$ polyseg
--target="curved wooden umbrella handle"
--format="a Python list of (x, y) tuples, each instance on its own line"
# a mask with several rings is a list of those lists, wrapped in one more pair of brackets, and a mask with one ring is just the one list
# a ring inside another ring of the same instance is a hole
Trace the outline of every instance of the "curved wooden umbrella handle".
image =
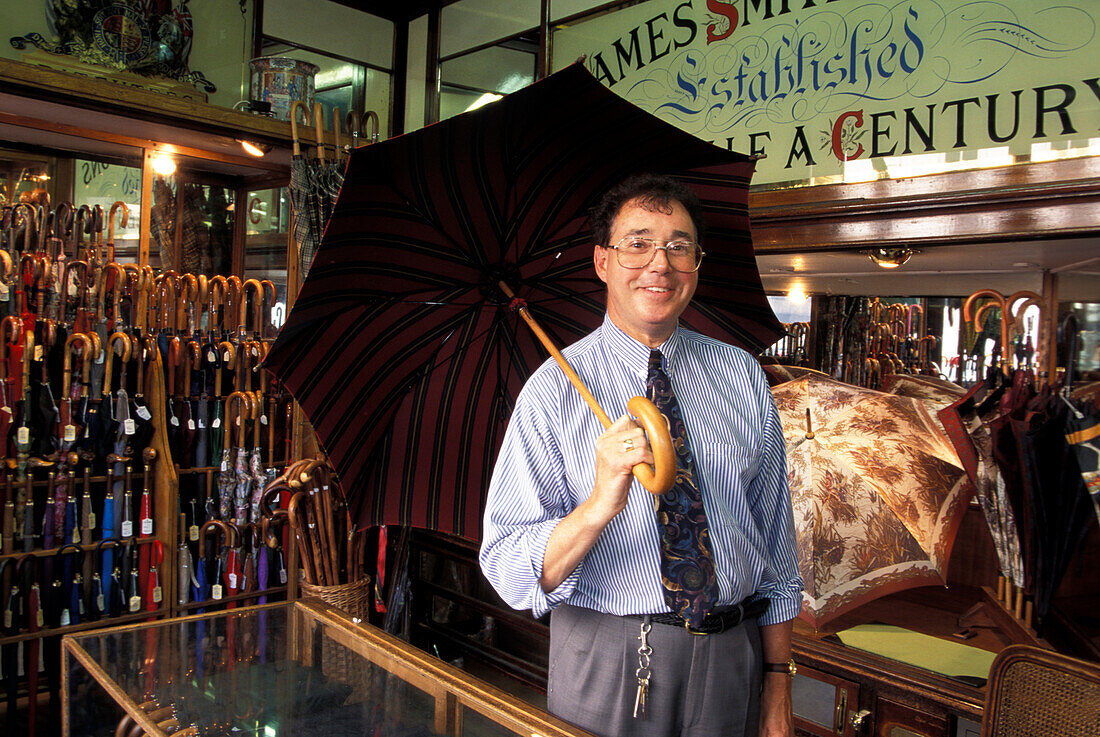
[[(628, 403), (628, 410), (638, 418), (646, 434), (655, 458), (655, 469), (645, 464), (639, 464), (633, 468), (633, 473), (647, 490), (656, 495), (664, 494), (672, 487), (676, 474), (676, 461), (667, 421), (653, 403), (645, 397), (634, 397)], [(512, 309), (520, 314), (536, 336), (562, 369), (568, 379), (597, 417), (605, 429), (611, 425), (612, 421), (552, 341), (530, 314), (525, 304), (515, 300), (514, 294), (507, 284), (499, 282), (501, 289), (513, 302)]]
[(667, 419), (647, 397), (635, 396), (628, 401), (627, 407), (629, 412), (636, 417), (645, 432), (654, 457), (654, 467), (644, 463), (633, 466), (633, 474), (646, 489), (655, 495), (662, 495), (671, 489), (675, 481), (677, 470), (677, 460)]

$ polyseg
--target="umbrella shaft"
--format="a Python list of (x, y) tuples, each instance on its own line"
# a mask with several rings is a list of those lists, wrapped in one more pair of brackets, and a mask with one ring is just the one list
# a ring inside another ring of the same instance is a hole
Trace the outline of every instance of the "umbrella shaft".
[[(613, 423), (584, 383), (554, 344), (552, 340), (530, 314), (525, 305), (520, 304), (516, 309), (542, 344), (562, 369), (566, 376), (598, 418), (605, 429)], [(502, 281), (498, 283), (504, 293), (511, 299), (515, 299), (514, 292)]]

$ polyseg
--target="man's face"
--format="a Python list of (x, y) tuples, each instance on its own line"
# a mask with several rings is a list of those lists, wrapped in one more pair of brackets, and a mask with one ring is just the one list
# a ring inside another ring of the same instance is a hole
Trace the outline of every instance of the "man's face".
[[(598, 277), (608, 285), (608, 313), (614, 323), (627, 334), (649, 347), (657, 347), (671, 335), (679, 317), (692, 298), (698, 281), (698, 272), (682, 273), (671, 268), (664, 250), (657, 250), (648, 266), (640, 269), (626, 269), (619, 264), (614, 250), (597, 246), (593, 257)], [(667, 210), (646, 208), (637, 198), (624, 204), (612, 223), (610, 244), (615, 245), (625, 236), (635, 235), (653, 239), (661, 243), (678, 239), (696, 240), (696, 233), (691, 218), (681, 203), (673, 200)]]

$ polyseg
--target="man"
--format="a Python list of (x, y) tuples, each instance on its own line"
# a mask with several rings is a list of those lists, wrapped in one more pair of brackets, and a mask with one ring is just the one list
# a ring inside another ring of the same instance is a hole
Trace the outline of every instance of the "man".
[[(675, 555), (662, 548), (662, 538), (675, 539), (681, 519), (632, 479), (633, 466), (654, 461), (643, 430), (624, 414), (605, 431), (552, 360), (536, 370), (517, 399), (489, 490), (480, 559), (483, 572), (508, 604), (540, 616), (552, 609), (548, 706), (557, 715), (599, 735), (791, 735), (790, 674), (791, 621), (800, 611), (802, 582), (798, 574), (782, 430), (760, 365), (746, 352), (682, 328), (677, 322), (697, 288), (703, 230), (698, 200), (689, 189), (669, 178), (640, 174), (611, 190), (593, 212), (595, 272), (607, 285), (607, 313), (601, 327), (563, 352), (603, 407), (614, 412), (668, 376), (679, 409), (669, 408), (681, 462), (673, 497), (681, 495), (681, 482), (696, 486), (706, 518), (690, 542), (692, 584), (676, 582), (665, 566)], [(688, 433), (683, 442), (676, 439), (680, 416)]]

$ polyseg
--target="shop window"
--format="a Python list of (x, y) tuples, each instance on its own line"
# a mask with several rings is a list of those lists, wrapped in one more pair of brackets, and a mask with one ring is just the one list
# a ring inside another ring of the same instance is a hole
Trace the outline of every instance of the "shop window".
[(498, 45), (444, 59), (440, 65), (441, 92), (440, 97), (440, 120), (445, 119), (472, 109), (529, 85), (535, 80), (537, 65), (537, 42), (521, 38), (507, 41)]
[(228, 275), (232, 273), (233, 216), (235, 193), (232, 188), (221, 184), (208, 184), (192, 180), (185, 174), (178, 173), (173, 175), (156, 175), (153, 184), (153, 196), (150, 214), (150, 265), (158, 270), (174, 269), (181, 273)]
[[(266, 37), (262, 48), (264, 56), (286, 57), (315, 64), (319, 70), (314, 78), (315, 101), (322, 106), (324, 125), (327, 130), (333, 130), (333, 109), (339, 110), (342, 126), (348, 112), (353, 111), (362, 116), (367, 110), (378, 114), (380, 125), (379, 135), (383, 138), (388, 127), (391, 73), (352, 60), (299, 47), (294, 44)], [(341, 128), (349, 136), (356, 132)]]
[(286, 252), (289, 226), (290, 206), (286, 187), (247, 192), (245, 238), (245, 273), (247, 277), (273, 282), (276, 289), (276, 298), (270, 310), (270, 325), (265, 326), (265, 334), (273, 334), (281, 327), (287, 316), (287, 283)]
[(137, 263), (141, 213), (141, 182), (142, 170), (138, 167), (87, 159), (74, 159), (73, 164), (73, 203), (92, 207), (99, 206), (108, 214), (120, 201), (123, 205), (116, 208), (114, 225), (107, 223), (104, 241), (118, 263)]

